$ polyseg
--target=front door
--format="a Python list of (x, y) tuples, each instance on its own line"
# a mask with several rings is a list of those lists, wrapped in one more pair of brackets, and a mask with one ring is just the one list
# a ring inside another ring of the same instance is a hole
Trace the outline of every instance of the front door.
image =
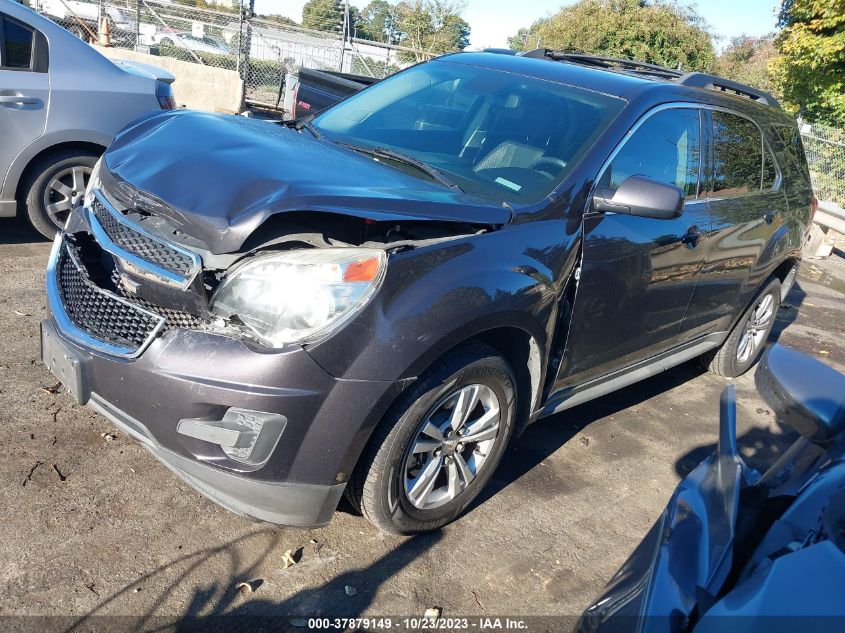
[(36, 38), (34, 29), (0, 13), (0, 140), (0, 187), (5, 180), (6, 174), (13, 160), (24, 147), (43, 134), (46, 126), (49, 97), (49, 82), (46, 68), (40, 68), (35, 53)]
[(616, 369), (667, 350), (677, 342), (679, 330), (699, 274), (710, 225), (706, 200), (698, 196), (701, 166), (701, 113), (697, 108), (671, 107), (654, 112), (638, 124), (599, 177), (598, 187), (616, 189), (628, 176), (641, 175), (677, 186), (686, 196), (683, 214), (675, 219), (655, 219), (616, 213), (588, 211), (584, 217), (582, 262), (567, 344), (556, 387), (563, 388), (601, 376)]

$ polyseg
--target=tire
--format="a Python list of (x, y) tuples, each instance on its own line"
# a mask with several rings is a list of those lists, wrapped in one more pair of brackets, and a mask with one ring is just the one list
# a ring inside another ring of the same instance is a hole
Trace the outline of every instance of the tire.
[[(763, 350), (776, 318), (781, 296), (781, 282), (777, 279), (771, 279), (755, 297), (734, 327), (729, 336), (718, 350), (702, 358), (707, 369), (719, 375), (732, 378), (742, 375), (755, 364)], [(746, 345), (752, 345), (750, 350)]]
[[(65, 150), (45, 157), (35, 165), (25, 185), (25, 205), (27, 214), (33, 226), (46, 237), (52, 239), (56, 232), (62, 228), (73, 205), (81, 203), (87, 183), (98, 156), (86, 150)], [(64, 187), (60, 191), (58, 183)]]
[[(376, 429), (347, 487), (347, 497), (366, 518), (384, 533), (409, 535), (434, 530), (454, 520), (477, 496), (492, 476), (512, 435), (516, 416), (516, 383), (511, 367), (495, 350), (480, 343), (470, 343), (449, 352), (424, 373), (394, 405)], [(466, 437), (476, 437), (482, 441), (462, 443), (458, 435), (450, 437), (451, 425), (449, 416), (461, 411), (459, 403), (476, 403), (463, 418), (469, 421), (462, 428)], [(421, 432), (426, 422), (443, 428), (445, 439), (441, 441)], [(418, 449), (439, 443), (441, 447), (412, 454), (412, 443)], [(493, 407), (498, 407), (498, 426), (494, 422)], [(430, 481), (429, 493), (423, 494), (426, 485), (412, 486)], [(427, 473), (435, 473), (435, 477), (422, 477)]]

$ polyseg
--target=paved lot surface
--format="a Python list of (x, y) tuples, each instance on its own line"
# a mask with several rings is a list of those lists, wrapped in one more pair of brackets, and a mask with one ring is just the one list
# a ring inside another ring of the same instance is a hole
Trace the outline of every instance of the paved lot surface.
[[(727, 382), (690, 364), (531, 427), (508, 452), (485, 498), (465, 517), (435, 535), (408, 539), (382, 536), (360, 517), (341, 510), (326, 529), (310, 531), (278, 529), (246, 522), (212, 504), (180, 482), (132, 439), (118, 432), (112, 441), (102, 434), (115, 432), (105, 419), (51, 389), (55, 381), (39, 360), (39, 321), (44, 313), (43, 273), (49, 245), (20, 223), (0, 223), (0, 506), (0, 614), (65, 615), (85, 631), (93, 614), (135, 615), (147, 626), (223, 613), (352, 616), (362, 614), (422, 615), (427, 607), (442, 607), (444, 615), (577, 615), (599, 591), (657, 518), (680, 477), (712, 450), (716, 439), (718, 396)], [(805, 263), (798, 284), (780, 312), (777, 330), (780, 339), (845, 370), (845, 261), (841, 249), (828, 263)], [(787, 439), (755, 392), (751, 374), (738, 379), (740, 445), (753, 464), (769, 461)], [(256, 580), (260, 586), (251, 594), (234, 589), (238, 582)], [(285, 570), (284, 553), (293, 550), (299, 563)]]

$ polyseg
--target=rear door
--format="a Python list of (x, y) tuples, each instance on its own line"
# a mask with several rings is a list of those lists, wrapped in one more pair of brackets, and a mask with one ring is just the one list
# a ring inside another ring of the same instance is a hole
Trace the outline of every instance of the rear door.
[(47, 41), (33, 28), (0, 12), (0, 183), (4, 182), (6, 174), (13, 160), (24, 147), (43, 134), (46, 126), (49, 100), (49, 78), (47, 70)]
[(584, 218), (583, 256), (569, 335), (557, 387), (562, 388), (584, 382), (664, 351), (674, 346), (700, 270), (709, 222), (706, 200), (698, 194), (701, 176), (701, 111), (694, 107), (679, 105), (656, 110), (642, 119), (623, 142), (598, 179), (598, 187), (617, 188), (627, 176), (641, 175), (677, 186), (686, 196), (683, 215), (672, 219), (654, 219), (623, 214), (588, 211)]
[(682, 327), (682, 338), (689, 339), (710, 333), (727, 331), (738, 313), (748, 304), (752, 295), (762, 282), (767, 271), (756, 269), (764, 249), (771, 241), (773, 234), (784, 227), (784, 219), (788, 208), (783, 188), (781, 170), (768, 143), (759, 126), (751, 119), (739, 113), (716, 109), (707, 112), (711, 158), (706, 197), (709, 202), (712, 226), (701, 274)]

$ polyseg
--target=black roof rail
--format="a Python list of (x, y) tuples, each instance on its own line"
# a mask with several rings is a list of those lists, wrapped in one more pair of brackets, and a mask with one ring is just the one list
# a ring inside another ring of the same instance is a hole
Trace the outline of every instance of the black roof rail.
[(673, 80), (682, 77), (684, 73), (680, 71), (645, 62), (626, 59), (580, 53), (554, 50), (541, 48), (519, 54), (523, 56), (533, 58), (545, 58), (557, 61), (564, 61), (613, 70), (622, 70), (663, 79)]
[(780, 108), (780, 104), (774, 96), (766, 92), (747, 85), (717, 76), (698, 72), (686, 72), (639, 61), (579, 53), (540, 48), (518, 54), (520, 56), (568, 62), (670, 81), (683, 86), (731, 92), (769, 106)]
[(776, 108), (780, 108), (780, 104), (774, 96), (762, 90), (757, 89), (735, 81), (716, 76), (698, 72), (690, 72), (685, 74), (677, 80), (678, 85), (735, 92), (737, 94)]

